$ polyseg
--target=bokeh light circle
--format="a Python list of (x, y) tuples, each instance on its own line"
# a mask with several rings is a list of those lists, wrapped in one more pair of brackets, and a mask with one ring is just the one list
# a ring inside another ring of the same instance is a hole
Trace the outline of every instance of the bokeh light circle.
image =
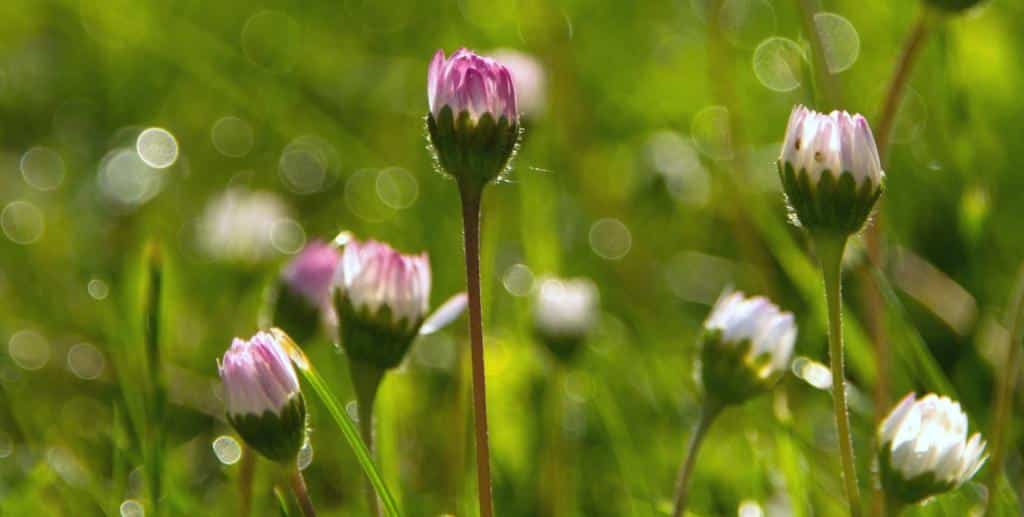
[(238, 462), (242, 455), (242, 450), (240, 444), (231, 436), (222, 435), (216, 438), (212, 443), (212, 449), (214, 454), (221, 463), (227, 465), (232, 465)]
[(398, 210), (410, 207), (417, 199), (419, 192), (418, 180), (408, 170), (398, 167), (388, 167), (378, 173), (376, 179), (376, 192), (381, 201), (389, 207)]
[(830, 72), (836, 74), (849, 69), (858, 60), (860, 49), (860, 40), (858, 32), (851, 22), (837, 14), (826, 12), (819, 12), (814, 15), (814, 22), (822, 44), (825, 61)]
[(8, 239), (17, 244), (26, 245), (34, 243), (41, 239), (45, 229), (45, 219), (41, 210), (33, 203), (22, 200), (16, 200), (6, 205), (0, 215), (0, 228)]
[(139, 135), (136, 141), (136, 150), (143, 163), (155, 169), (164, 169), (169, 167), (177, 161), (178, 155), (178, 143), (174, 136), (168, 131), (162, 128), (153, 127), (143, 130)]
[(223, 155), (236, 158), (244, 156), (249, 153), (254, 144), (254, 131), (251, 125), (243, 119), (233, 116), (226, 116), (217, 120), (211, 128), (211, 140), (216, 150)]
[(37, 190), (48, 191), (58, 188), (64, 179), (66, 166), (63, 158), (55, 151), (47, 147), (37, 146), (30, 149), (23, 154), (19, 164), (22, 175), (26, 183)]
[(99, 378), (103, 373), (105, 366), (105, 358), (98, 348), (91, 344), (83, 342), (73, 345), (69, 350), (67, 354), (67, 365), (69, 370), (78, 377), (85, 380), (93, 380)]
[(26, 370), (39, 370), (47, 364), (51, 356), (51, 346), (47, 339), (39, 333), (32, 330), (25, 329), (17, 332), (10, 337), (8, 344), (8, 352), (13, 361), (20, 367)]
[(597, 221), (591, 225), (589, 233), (589, 242), (594, 253), (603, 258), (610, 260), (617, 260), (622, 258), (630, 251), (632, 244), (632, 236), (628, 227), (618, 219), (612, 218), (605, 218)]
[(794, 90), (800, 87), (802, 70), (807, 58), (803, 49), (795, 42), (789, 39), (780, 37), (771, 37), (761, 42), (754, 51), (752, 64), (754, 73), (759, 82), (768, 89), (779, 92), (786, 92)]

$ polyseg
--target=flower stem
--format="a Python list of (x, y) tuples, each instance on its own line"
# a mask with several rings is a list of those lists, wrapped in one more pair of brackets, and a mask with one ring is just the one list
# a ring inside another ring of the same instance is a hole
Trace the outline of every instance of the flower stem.
[(256, 452), (243, 443), (242, 450), (242, 454), (239, 477), (239, 517), (249, 517), (251, 514), (252, 494), (252, 490), (256, 457)]
[(843, 475), (851, 516), (858, 517), (860, 513), (860, 501), (846, 395), (841, 306), (841, 268), (843, 255), (848, 238), (844, 235), (819, 234), (813, 236), (816, 249), (823, 274), (828, 312), (829, 344), (829, 356), (832, 379), (832, 394)]
[(1024, 310), (1024, 264), (1019, 270), (1016, 284), (1009, 307), (1008, 324), (1009, 336), (1005, 361), (1002, 367), (997, 369), (997, 381), (993, 412), (991, 457), (989, 475), (986, 483), (988, 490), (988, 506), (986, 515), (993, 515), (995, 505), (991, 502), (997, 499), (1000, 479), (1003, 475), (1003, 466), (1006, 454), (1006, 446), (1005, 441), (1009, 431), (1010, 408), (1017, 378), (1020, 360), (1021, 332), (1024, 325), (1022, 310)]
[(298, 501), (304, 517), (315, 517), (316, 513), (315, 509), (311, 500), (303, 477), (300, 469), (294, 465), (290, 481), (295, 496)]
[(689, 488), (689, 481), (692, 474), (700, 447), (707, 432), (714, 420), (724, 406), (709, 398), (704, 404), (694, 430), (689, 441), (686, 454), (677, 476), (675, 489), (673, 517), (681, 517), (686, 509)]
[(480, 517), (492, 517), (493, 509), (490, 472), (483, 345), (480, 277), (479, 266), (480, 210), (483, 187), (462, 183), (460, 187), (464, 231), (467, 289), (469, 304), (469, 324), (471, 347), (472, 379), (474, 406), (474, 422), (476, 449), (477, 477), (480, 512)]
[[(379, 386), (385, 372), (376, 366), (353, 360), (349, 365), (351, 377), (357, 400), (360, 434), (371, 456), (375, 456), (375, 445), (374, 426), (373, 422), (375, 401)], [(371, 516), (376, 517), (381, 515), (380, 501), (370, 478), (366, 476), (366, 484), (365, 488), (368, 507)]]
[(798, 0), (799, 8), (804, 31), (810, 43), (815, 72), (818, 76), (817, 80), (820, 85), (820, 96), (823, 106), (829, 109), (837, 108), (840, 104), (840, 85), (836, 77), (828, 67), (824, 44), (816, 23), (815, 17), (819, 10), (818, 0)]
[(929, 17), (927, 11), (922, 8), (918, 18), (905, 43), (889, 84), (878, 123), (877, 140), (878, 149), (881, 161), (885, 166), (891, 132), (901, 99), (912, 70), (929, 30)]

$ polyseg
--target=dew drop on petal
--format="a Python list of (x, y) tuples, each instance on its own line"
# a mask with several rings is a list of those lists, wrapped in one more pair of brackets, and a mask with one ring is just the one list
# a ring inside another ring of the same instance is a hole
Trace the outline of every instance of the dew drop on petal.
[(16, 200), (6, 205), (0, 215), (0, 228), (8, 239), (17, 244), (26, 245), (37, 242), (43, 236), (45, 225), (44, 214), (34, 203), (22, 200)]
[(503, 276), (502, 281), (504, 287), (511, 295), (519, 297), (527, 296), (532, 291), (534, 280), (534, 275), (528, 266), (516, 263), (509, 267)]
[(136, 141), (136, 150), (139, 156), (145, 164), (155, 169), (163, 169), (169, 167), (175, 163), (178, 157), (178, 145), (174, 136), (165, 129), (156, 127), (146, 129), (140, 133)]
[(691, 123), (691, 133), (695, 147), (703, 154), (715, 160), (727, 160), (733, 158), (729, 111), (723, 106), (710, 106), (703, 109), (694, 116)]
[(761, 84), (772, 91), (785, 92), (797, 89), (802, 84), (800, 79), (806, 59), (806, 55), (800, 45), (790, 39), (779, 37), (772, 37), (762, 41), (754, 51), (752, 64), (755, 76)]
[(632, 238), (629, 228), (619, 220), (612, 217), (599, 220), (592, 224), (589, 233), (589, 242), (594, 253), (603, 258), (610, 260), (617, 260), (622, 258), (631, 250)]
[(232, 436), (223, 435), (216, 438), (212, 443), (212, 448), (215, 455), (222, 464), (228, 465), (232, 465), (236, 463), (241, 459), (242, 451), (240, 444)]
[(252, 126), (241, 118), (233, 116), (225, 116), (215, 122), (211, 130), (211, 140), (218, 152), (229, 157), (243, 157), (252, 149), (254, 141), (254, 132)]
[(130, 499), (122, 502), (119, 508), (121, 517), (145, 517), (145, 511), (143, 505), (137, 500)]
[(38, 370), (44, 367), (50, 359), (51, 353), (50, 344), (45, 337), (35, 331), (26, 329), (17, 332), (10, 337), (8, 344), (8, 352), (10, 356), (19, 367), (28, 370)]
[(822, 43), (826, 63), (830, 72), (834, 74), (847, 70), (858, 60), (860, 49), (860, 39), (856, 28), (845, 18), (837, 14), (825, 12), (819, 12), (814, 15), (815, 25)]
[(19, 165), (22, 176), (26, 183), (38, 190), (47, 191), (57, 189), (64, 179), (66, 167), (63, 159), (57, 152), (47, 147), (38, 146), (27, 150), (21, 158)]

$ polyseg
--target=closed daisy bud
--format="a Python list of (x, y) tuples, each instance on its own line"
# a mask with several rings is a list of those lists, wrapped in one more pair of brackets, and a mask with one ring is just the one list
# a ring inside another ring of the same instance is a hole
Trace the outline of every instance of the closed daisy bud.
[(741, 291), (724, 295), (717, 301), (705, 323), (701, 343), (701, 377), (708, 397), (724, 404), (737, 404), (772, 388), (788, 368), (796, 339), (797, 331), (793, 314), (782, 311), (764, 297), (746, 297)]
[(305, 424), (306, 410), (296, 375), (289, 357), (275, 338), (268, 333), (259, 332), (247, 341), (236, 338), (218, 363), (219, 372), (224, 388), (227, 419), (245, 442), (255, 450), (271, 460), (283, 463), (294, 462), (305, 438), (306, 428)]
[(542, 281), (536, 292), (533, 304), (533, 325), (535, 334), (559, 360), (566, 361), (572, 359), (595, 326), (597, 319), (599, 294), (593, 282), (588, 279), (580, 278), (564, 280), (549, 278)]
[(515, 151), (519, 135), (519, 118), (515, 87), (509, 70), (502, 64), (461, 48), (447, 59), (442, 49), (437, 51), (428, 70), (428, 92), (429, 113), (427, 119), (429, 138), (439, 168), (456, 178), (460, 183), (479, 188), (495, 179), (505, 170)]
[(792, 112), (777, 165), (789, 206), (796, 221), (813, 233), (822, 233), (846, 236), (860, 231), (882, 191), (883, 173), (873, 135), (867, 121), (862, 116), (836, 111), (826, 115), (798, 106)]
[(968, 438), (968, 419), (959, 404), (946, 397), (929, 394), (919, 400), (911, 392), (895, 407), (881, 424), (878, 432), (880, 477), (888, 498), (902, 503), (911, 504), (958, 487), (972, 477), (988, 458), (983, 454), (986, 444), (978, 432)]
[(306, 245), (282, 271), (274, 295), (274, 324), (283, 329), (299, 343), (304, 343), (316, 334), (331, 309), (330, 297), (335, 271), (340, 259), (340, 253), (335, 247), (319, 241), (314, 241)]
[(403, 255), (385, 244), (374, 241), (359, 242), (354, 240), (345, 245), (340, 264), (336, 272), (334, 302), (339, 321), (342, 344), (351, 358), (385, 370), (398, 366), (413, 340), (418, 334), (427, 314), (431, 284), (431, 272), (427, 254)]

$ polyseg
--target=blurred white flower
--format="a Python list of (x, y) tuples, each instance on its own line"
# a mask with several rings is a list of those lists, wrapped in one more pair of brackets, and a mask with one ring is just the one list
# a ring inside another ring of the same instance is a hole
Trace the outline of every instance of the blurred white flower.
[(597, 321), (599, 296), (597, 288), (593, 282), (586, 278), (561, 279), (555, 278), (547, 278), (541, 281), (535, 293), (533, 307), (533, 323), (536, 334), (544, 344), (548, 346), (555, 355), (562, 359), (570, 358), (592, 330)]
[(275, 232), (284, 222), (292, 222), (288, 206), (274, 193), (263, 191), (253, 191), (235, 186), (209, 201), (204, 209), (198, 224), (198, 242), (200, 249), (213, 259), (232, 262), (258, 263), (269, 260), (279, 254), (275, 246)]
[(506, 66), (511, 73), (517, 96), (519, 110), (522, 115), (531, 116), (538, 116), (543, 114), (546, 107), (546, 76), (544, 68), (534, 56), (520, 51), (509, 49), (496, 49), (489, 54), (492, 58)]
[(974, 476), (987, 459), (984, 453), (986, 443), (977, 432), (967, 439), (968, 420), (960, 405), (947, 397), (929, 394), (919, 400), (911, 392), (889, 414), (879, 427), (878, 435), (881, 446), (879, 455), (882, 483), (889, 497), (908, 503), (913, 503), (959, 486)]

